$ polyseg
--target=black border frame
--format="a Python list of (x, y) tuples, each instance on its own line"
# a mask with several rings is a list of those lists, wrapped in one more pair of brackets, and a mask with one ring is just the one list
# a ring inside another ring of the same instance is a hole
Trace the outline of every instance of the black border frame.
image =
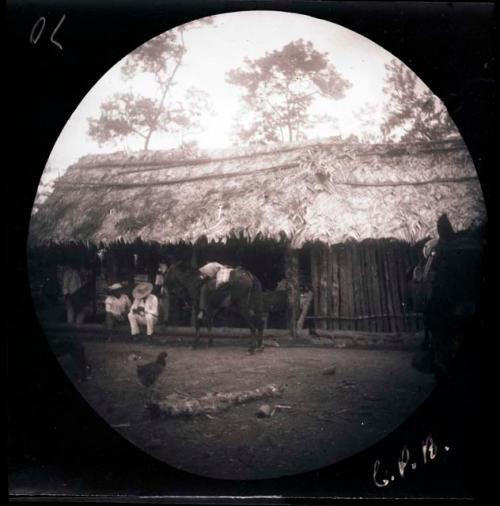
[[(457, 500), (475, 497), (481, 488), (480, 456), (480, 349), (487, 332), (479, 332), (477, 341), (464, 346), (449, 377), (439, 385), (425, 404), (394, 433), (364, 452), (328, 468), (298, 476), (250, 482), (212, 480), (183, 473), (149, 457), (124, 440), (91, 410), (63, 373), (48, 348), (35, 317), (30, 298), (26, 266), (26, 240), (29, 218), (40, 175), (62, 127), (88, 90), (114, 63), (151, 37), (180, 24), (207, 15), (244, 10), (281, 10), (306, 14), (340, 24), (376, 42), (408, 65), (445, 102), (469, 149), (477, 169), (490, 214), (492, 210), (495, 41), (494, 3), (454, 2), (417, 2), (188, 0), (181, 3), (165, 0), (99, 2), (95, 0), (15, 0), (7, 2), (7, 58), (8, 103), (6, 172), (9, 179), (5, 201), (7, 269), (10, 302), (7, 323), (7, 428), (9, 480), (11, 501), (56, 499), (66, 501), (72, 498), (96, 502), (300, 503), (330, 502), (335, 498), (453, 498)], [(375, 488), (371, 475), (375, 459), (396, 463), (403, 444), (415, 449), (431, 433), (440, 447), (449, 446), (451, 451), (440, 455), (428, 467), (384, 488)], [(30, 29), (41, 15), (47, 19), (45, 34), (35, 46), (29, 42)], [(66, 18), (58, 35), (62, 51), (48, 40), (48, 34), (64, 14)]]

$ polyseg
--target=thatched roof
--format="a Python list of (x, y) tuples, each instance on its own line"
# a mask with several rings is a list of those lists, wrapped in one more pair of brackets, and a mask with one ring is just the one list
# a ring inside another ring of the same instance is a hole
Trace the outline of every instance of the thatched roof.
[(436, 218), (443, 212), (447, 212), (455, 229), (464, 229), (487, 219), (477, 172), (462, 140), (429, 143), (368, 145), (355, 143), (329, 142), (240, 149), (190, 160), (175, 161), (165, 152), (84, 156), (56, 181), (53, 191), (32, 218), (30, 237), (32, 242), (81, 240), (109, 242), (119, 239), (131, 241), (137, 238), (165, 243), (194, 242), (204, 235), (210, 241), (223, 241), (232, 236), (289, 239), (296, 248), (309, 241), (320, 241), (331, 244), (368, 238), (394, 238), (413, 242), (435, 233)]

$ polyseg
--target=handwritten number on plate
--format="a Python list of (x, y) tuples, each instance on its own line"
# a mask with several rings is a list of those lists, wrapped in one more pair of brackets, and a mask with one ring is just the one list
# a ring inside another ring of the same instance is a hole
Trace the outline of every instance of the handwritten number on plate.
[[(46, 18), (42, 16), (37, 20), (32, 29), (30, 33), (30, 42), (33, 44), (37, 44), (45, 28), (46, 22)], [(65, 19), (66, 15), (63, 15), (59, 21), (55, 28), (52, 32), (50, 36), (50, 41), (60, 49), (63, 49), (62, 45), (54, 38), (56, 34), (60, 28)]]
[(46, 20), (44, 17), (40, 17), (36, 22), (33, 27), (30, 34), (30, 41), (32, 44), (36, 44), (41, 36), (44, 29), (45, 28)]
[(56, 33), (59, 29), (63, 22), (65, 18), (65, 15), (63, 15), (52, 33), (50, 37), (50, 41), (62, 50), (63, 49), (61, 44), (55, 40), (54, 41), (54, 37)]

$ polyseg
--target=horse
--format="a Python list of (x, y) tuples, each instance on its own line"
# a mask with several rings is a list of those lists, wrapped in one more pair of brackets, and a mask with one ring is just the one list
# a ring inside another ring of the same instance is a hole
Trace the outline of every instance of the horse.
[[(207, 313), (206, 318), (209, 335), (209, 345), (212, 345), (213, 339), (211, 333), (215, 316), (221, 309), (226, 307), (233, 310), (241, 316), (250, 330), (252, 336), (249, 350), (251, 354), (257, 350), (262, 351), (263, 327), (262, 294), (262, 287), (260, 281), (251, 273), (241, 268), (235, 268), (231, 272), (228, 282), (224, 283), (217, 287), (214, 280), (208, 281), (207, 302)], [(197, 315), (199, 311), (200, 290), (204, 282), (201, 276), (199, 270), (177, 261), (169, 267), (164, 278), (164, 286), (169, 293), (184, 292), (190, 300)], [(193, 349), (197, 348), (199, 344), (201, 322), (197, 317), (195, 326), (196, 330), (196, 336), (193, 345)]]
[(424, 339), (420, 347), (422, 351), (428, 350), (430, 346), (430, 336), (428, 316), (429, 312), (428, 310), (432, 288), (434, 273), (431, 269), (435, 253), (436, 239), (426, 238), (416, 244), (417, 249), (422, 251), (417, 263), (408, 268), (406, 272), (406, 288), (402, 304), (404, 313), (418, 313), (423, 315), (424, 335)]
[(424, 271), (425, 279), (432, 275), (429, 294), (424, 311), (424, 322), (426, 333), (424, 344), (427, 349), (429, 362), (427, 366), (438, 378), (443, 376), (449, 368), (451, 362), (464, 338), (476, 329), (479, 322), (483, 252), (481, 234), (473, 231), (455, 232), (446, 214), (442, 214), (437, 221), (438, 240), (428, 258)]

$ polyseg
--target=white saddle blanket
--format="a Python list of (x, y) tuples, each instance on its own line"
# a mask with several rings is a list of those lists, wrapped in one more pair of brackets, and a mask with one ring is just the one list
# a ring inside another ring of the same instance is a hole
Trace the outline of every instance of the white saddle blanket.
[(222, 268), (217, 272), (216, 279), (216, 288), (220, 286), (221, 284), (226, 283), (229, 281), (230, 275), (233, 269), (231, 268)]

